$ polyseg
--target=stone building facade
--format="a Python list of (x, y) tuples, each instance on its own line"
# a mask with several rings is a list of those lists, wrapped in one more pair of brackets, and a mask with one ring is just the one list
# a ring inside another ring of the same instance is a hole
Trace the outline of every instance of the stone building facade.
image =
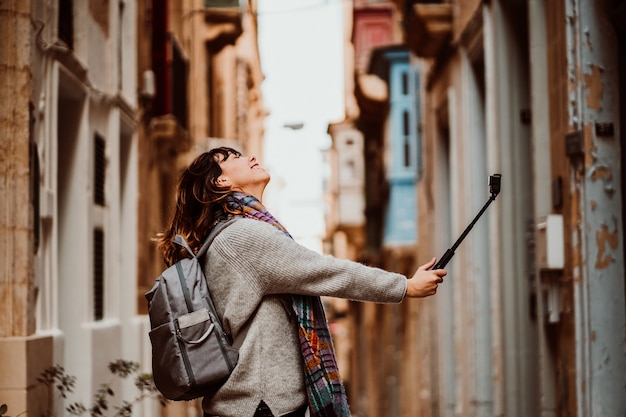
[[(76, 401), (89, 406), (101, 384), (112, 379), (107, 364), (117, 359), (137, 361), (144, 372), (150, 372), (151, 355), (144, 294), (164, 267), (152, 240), (169, 218), (177, 175), (198, 153), (222, 143), (262, 157), (263, 121), (265, 117), (260, 86), (263, 79), (257, 45), (256, 2), (196, 0), (182, 2), (165, 0), (107, 1), (4, 1), (0, 6), (0, 27), (5, 40), (0, 48), (0, 95), (2, 99), (0, 181), (4, 195), (0, 218), (0, 258), (0, 404), (7, 404), (7, 415), (65, 415), (63, 408)], [(47, 390), (36, 380), (44, 369), (57, 364), (77, 380), (73, 393), (49, 406)], [(112, 406), (132, 399), (136, 393), (132, 382), (115, 382)], [(166, 415), (199, 415), (198, 402), (170, 405)], [(158, 415), (161, 411), (157, 401), (147, 401), (134, 408), (137, 415)]]

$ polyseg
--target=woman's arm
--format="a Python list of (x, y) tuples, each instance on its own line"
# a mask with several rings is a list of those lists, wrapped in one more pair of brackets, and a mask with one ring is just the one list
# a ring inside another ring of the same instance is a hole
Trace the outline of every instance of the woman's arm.
[(254, 286), (265, 294), (293, 294), (330, 296), (362, 301), (389, 303), (400, 302), (405, 297), (426, 297), (435, 293), (437, 285), (445, 274), (445, 270), (428, 271), (434, 265), (434, 260), (420, 267), (412, 278), (408, 279), (403, 275), (368, 266), (352, 261), (322, 255), (299, 244), (271, 225), (256, 220), (244, 219), (230, 226), (213, 244), (219, 245), (224, 256), (229, 257), (233, 266), (241, 270)]
[(367, 266), (359, 263), (320, 254), (301, 245), (270, 224), (250, 219), (243, 219), (234, 223), (222, 232), (213, 243), (213, 249), (218, 251), (223, 258), (234, 269), (258, 291), (263, 294), (294, 294), (338, 297), (355, 300), (388, 303), (398, 303), (404, 298), (408, 281), (404, 275), (398, 274)]

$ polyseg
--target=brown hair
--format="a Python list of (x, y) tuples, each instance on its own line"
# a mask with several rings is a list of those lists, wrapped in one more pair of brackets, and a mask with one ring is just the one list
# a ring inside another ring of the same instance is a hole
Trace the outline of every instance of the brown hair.
[(224, 217), (229, 213), (236, 214), (227, 204), (232, 200), (227, 198), (232, 192), (231, 187), (220, 187), (217, 183), (218, 178), (223, 174), (219, 163), (232, 155), (241, 156), (240, 152), (234, 149), (226, 147), (219, 147), (199, 155), (181, 175), (176, 194), (176, 205), (170, 224), (158, 238), (157, 248), (162, 252), (165, 263), (169, 266), (188, 255), (185, 249), (172, 242), (176, 234), (182, 235), (193, 250), (197, 251), (216, 221)]

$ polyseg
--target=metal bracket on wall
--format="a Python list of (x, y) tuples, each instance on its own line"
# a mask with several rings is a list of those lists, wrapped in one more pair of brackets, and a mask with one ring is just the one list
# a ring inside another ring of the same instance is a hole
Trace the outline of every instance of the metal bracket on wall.
[(600, 123), (602, 122), (596, 122), (595, 125), (595, 132), (596, 136), (601, 137), (610, 137), (614, 135), (614, 126), (612, 122)]
[(547, 324), (556, 323), (560, 321), (561, 303), (561, 288), (560, 281), (565, 263), (564, 256), (564, 235), (563, 216), (558, 214), (552, 214), (538, 218), (536, 225), (536, 260), (541, 276), (541, 284), (540, 292), (542, 299), (543, 314)]
[(565, 152), (568, 157), (573, 158), (578, 157), (582, 157), (584, 153), (583, 136), (583, 132), (579, 130), (570, 132), (565, 135)]

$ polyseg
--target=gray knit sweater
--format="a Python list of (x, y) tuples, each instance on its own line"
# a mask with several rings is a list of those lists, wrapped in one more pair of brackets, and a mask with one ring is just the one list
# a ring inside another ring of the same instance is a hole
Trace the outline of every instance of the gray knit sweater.
[(227, 332), (236, 337), (250, 318), (250, 325), (240, 350), (239, 362), (228, 380), (216, 394), (203, 400), (203, 408), (207, 414), (223, 417), (251, 417), (260, 401), (264, 400), (276, 416), (293, 411), (306, 403), (306, 396), (296, 320), (284, 306), (290, 306), (289, 294), (330, 296), (362, 301), (397, 303), (403, 300), (406, 290), (406, 277), (354, 262), (321, 255), (300, 245), (270, 224), (256, 220), (244, 218), (233, 223), (217, 236), (209, 249), (204, 268), (215, 305)]

